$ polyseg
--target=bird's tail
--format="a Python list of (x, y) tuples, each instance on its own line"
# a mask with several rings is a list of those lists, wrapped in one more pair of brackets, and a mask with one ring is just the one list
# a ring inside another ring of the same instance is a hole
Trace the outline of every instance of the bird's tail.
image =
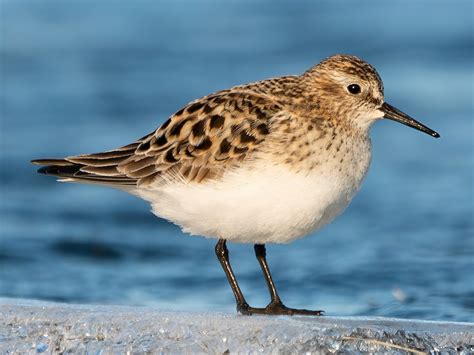
[(74, 156), (68, 157), (61, 159), (39, 159), (30, 161), (34, 164), (44, 166), (38, 169), (38, 173), (60, 177), (58, 181), (92, 183), (97, 184), (116, 185), (117, 187), (127, 185), (136, 185), (137, 179), (127, 176), (118, 170), (118, 165), (125, 160), (134, 154), (139, 142), (138, 142), (110, 151), (99, 153)]

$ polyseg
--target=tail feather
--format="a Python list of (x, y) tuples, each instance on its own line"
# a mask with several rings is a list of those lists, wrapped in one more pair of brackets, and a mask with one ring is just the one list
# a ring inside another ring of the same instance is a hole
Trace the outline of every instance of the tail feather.
[(35, 165), (43, 165), (37, 172), (42, 174), (55, 176), (59, 177), (61, 181), (71, 181), (84, 182), (113, 185), (135, 185), (138, 179), (122, 174), (117, 168), (119, 164), (134, 154), (137, 145), (136, 143), (118, 149), (113, 151), (93, 154), (68, 157), (61, 159), (39, 159), (30, 161)]
[(34, 159), (36, 160), (31, 160), (31, 163), (35, 165), (40, 165), (42, 166), (47, 165), (66, 166), (70, 166), (71, 164), (72, 163), (64, 159)]
[(48, 175), (50, 175), (62, 177), (72, 177), (80, 171), (80, 167), (79, 166), (71, 165), (67, 166), (63, 165), (48, 165), (38, 169), (38, 173)]
[(116, 166), (121, 163), (124, 159), (123, 156), (118, 157), (98, 159), (85, 156), (79, 156), (75, 157), (69, 157), (66, 159), (70, 162), (82, 165), (86, 165), (92, 167)]
[[(38, 173), (48, 175), (59, 177), (61, 181), (70, 181), (95, 183), (113, 185), (135, 185), (137, 180), (118, 173), (111, 175), (110, 173), (102, 175), (100, 171), (94, 172), (89, 172), (87, 166), (79, 164), (72, 163), (65, 160), (47, 159), (41, 161), (48, 162), (55, 161), (55, 165), (47, 165), (38, 169)], [(32, 163), (40, 166), (40, 161), (36, 160)]]

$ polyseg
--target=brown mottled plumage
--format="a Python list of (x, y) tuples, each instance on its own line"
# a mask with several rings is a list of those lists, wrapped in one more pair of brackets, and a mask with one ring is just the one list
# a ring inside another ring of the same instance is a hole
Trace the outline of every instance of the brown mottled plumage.
[[(68, 179), (85, 180), (110, 184), (148, 186), (161, 180), (180, 178), (196, 182), (211, 178), (218, 178), (225, 169), (231, 168), (244, 159), (250, 159), (259, 150), (267, 151), (278, 158), (289, 149), (293, 152), (293, 156), (279, 159), (284, 163), (292, 164), (303, 161), (317, 152), (310, 147), (325, 134), (336, 134), (336, 130), (329, 131), (336, 124), (327, 119), (341, 117), (343, 106), (335, 113), (332, 105), (325, 105), (325, 96), (337, 94), (340, 88), (331, 84), (330, 74), (336, 70), (379, 83), (376, 89), (383, 93), (381, 80), (373, 67), (357, 58), (349, 56), (337, 56), (327, 59), (300, 76), (290, 76), (266, 80), (220, 91), (192, 102), (174, 114), (157, 130), (134, 143), (108, 152), (67, 157), (62, 160), (34, 160), (34, 164), (53, 165), (48, 169), (43, 169), (44, 173), (61, 176)], [(267, 136), (271, 137), (272, 147), (264, 147)], [(306, 163), (311, 168), (317, 164), (317, 158)], [(336, 144), (343, 145), (341, 140)]]

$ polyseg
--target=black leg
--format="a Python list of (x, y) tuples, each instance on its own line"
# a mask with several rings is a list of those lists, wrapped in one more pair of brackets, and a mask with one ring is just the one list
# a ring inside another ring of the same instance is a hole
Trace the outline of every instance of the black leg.
[(223, 268), (233, 292), (236, 300), (237, 311), (242, 314), (247, 315), (257, 314), (278, 315), (321, 315), (323, 311), (313, 311), (302, 309), (292, 309), (284, 306), (279, 297), (272, 279), (268, 265), (266, 261), (265, 245), (255, 244), (255, 250), (256, 256), (259, 262), (265, 277), (271, 296), (271, 302), (266, 308), (258, 308), (250, 307), (246, 301), (235, 277), (229, 261), (229, 255), (225, 239), (219, 239), (215, 249), (216, 254)]
[(250, 308), (243, 295), (233, 272), (229, 261), (228, 250), (226, 246), (226, 239), (220, 239), (216, 245), (215, 250), (218, 260), (219, 260), (226, 275), (235, 297), (237, 306), (237, 311), (241, 313), (246, 314), (246, 310)]
[(218, 243), (216, 244), (215, 251), (218, 258), (226, 275), (235, 297), (236, 301), (236, 307), (238, 312), (244, 315), (261, 314), (265, 314), (266, 310), (265, 308), (254, 308), (249, 306), (245, 299), (236, 279), (230, 264), (229, 259), (229, 255), (225, 239), (219, 239)]
[(271, 304), (282, 304), (281, 300), (278, 294), (270, 272), (269, 267), (266, 260), (266, 249), (264, 244), (255, 244), (254, 246), (255, 254), (263, 272), (270, 294), (271, 298)]
[(292, 315), (309, 315), (318, 316), (322, 315), (323, 311), (319, 310), (315, 311), (303, 309), (294, 309), (286, 307), (282, 302), (278, 294), (270, 272), (268, 264), (266, 260), (266, 249), (264, 244), (255, 244), (254, 247), (256, 256), (258, 260), (264, 275), (271, 297), (271, 301), (264, 310), (263, 314), (268, 314), (277, 315), (281, 314)]

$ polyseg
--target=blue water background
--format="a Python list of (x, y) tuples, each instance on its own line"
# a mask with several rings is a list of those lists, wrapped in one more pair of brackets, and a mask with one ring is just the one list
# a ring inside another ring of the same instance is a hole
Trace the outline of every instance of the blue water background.
[[(474, 321), (473, 134), (473, 6), (471, 1), (181, 1), (118, 1), (2, 0), (0, 10), (1, 109), (0, 244), (0, 296), (98, 304), (151, 305), (165, 309), (234, 311), (234, 299), (214, 254), (214, 240), (186, 236), (175, 226), (150, 214), (148, 204), (124, 193), (107, 188), (57, 183), (54, 179), (37, 175), (28, 160), (106, 150), (132, 142), (158, 126), (172, 113), (193, 99), (233, 85), (281, 75), (300, 73), (333, 53), (355, 54), (375, 65), (384, 80), (386, 100), (440, 132), (438, 140), (393, 122), (379, 122), (372, 128), (373, 162), (363, 188), (345, 213), (329, 226), (307, 238), (288, 245), (268, 246), (269, 261), (283, 300), (290, 306), (323, 309), (330, 315), (363, 315), (463, 321)], [(250, 304), (263, 307), (269, 298), (251, 245), (230, 245), (231, 261)]]

